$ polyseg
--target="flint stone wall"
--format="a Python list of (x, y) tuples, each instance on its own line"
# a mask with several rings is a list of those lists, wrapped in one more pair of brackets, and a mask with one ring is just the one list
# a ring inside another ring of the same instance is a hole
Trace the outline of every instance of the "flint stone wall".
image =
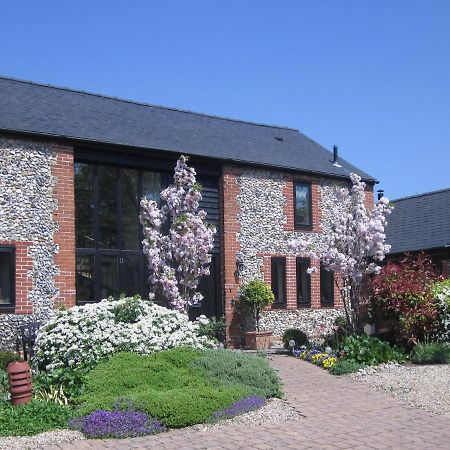
[(27, 296), (27, 301), (32, 310), (32, 314), (0, 314), (0, 348), (13, 348), (16, 343), (19, 326), (29, 321), (46, 319), (52, 314), (54, 297), (59, 293), (55, 285), (55, 276), (59, 272), (54, 263), (54, 255), (59, 251), (54, 241), (54, 234), (59, 226), (53, 219), (53, 213), (58, 206), (53, 194), (56, 179), (52, 174), (52, 168), (56, 161), (56, 154), (48, 144), (26, 141), (0, 138), (0, 241), (32, 242), (28, 249), (28, 255), (34, 264), (28, 274), (32, 281), (32, 287)]
[[(322, 233), (291, 231), (285, 229), (286, 220), (285, 205), (287, 200), (284, 194), (287, 181), (281, 172), (258, 170), (244, 170), (238, 178), (240, 193), (237, 199), (240, 212), (237, 217), (241, 227), (237, 239), (240, 245), (240, 251), (237, 256), (243, 263), (243, 270), (239, 280), (244, 283), (253, 279), (265, 279), (261, 268), (263, 261), (262, 254), (277, 254), (294, 255), (289, 248), (288, 242), (295, 238), (300, 238), (318, 248), (324, 247), (324, 235), (331, 227), (331, 207), (334, 203), (336, 189), (342, 187), (344, 183), (323, 179), (320, 183), (318, 188), (320, 193), (319, 208), (321, 212), (320, 226)], [(329, 332), (335, 318), (344, 313), (337, 309), (312, 309), (306, 310), (274, 309), (263, 312), (261, 322), (262, 328), (266, 330), (273, 330), (275, 335), (282, 335), (285, 329), (293, 327), (301, 329), (311, 335), (315, 326), (323, 323), (326, 327), (325, 331)]]

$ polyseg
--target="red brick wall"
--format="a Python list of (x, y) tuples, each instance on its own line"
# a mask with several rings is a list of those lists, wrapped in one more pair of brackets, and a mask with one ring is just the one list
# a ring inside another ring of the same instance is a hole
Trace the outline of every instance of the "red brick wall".
[(237, 182), (238, 171), (235, 167), (224, 166), (221, 183), (222, 188), (221, 191), (222, 197), (221, 202), (223, 206), (222, 215), (222, 240), (222, 257), (224, 296), (225, 316), (226, 325), (227, 345), (239, 347), (240, 335), (240, 318), (234, 311), (234, 302), (237, 296), (238, 282), (236, 271), (236, 258), (240, 247), (237, 241), (237, 233), (241, 230), (237, 218), (239, 211), (237, 200), (239, 193), (239, 186)]
[(59, 252), (55, 256), (55, 263), (59, 270), (59, 274), (55, 278), (55, 285), (59, 290), (59, 294), (55, 300), (55, 306), (63, 304), (70, 307), (75, 305), (75, 215), (74, 192), (74, 163), (73, 148), (68, 146), (56, 146), (55, 144), (54, 149), (57, 155), (56, 162), (52, 169), (52, 173), (57, 179), (54, 189), (54, 198), (58, 201), (58, 206), (53, 215), (54, 220), (58, 223), (59, 229), (55, 232), (54, 239), (55, 243), (59, 246)]
[(18, 314), (32, 314), (32, 306), (28, 301), (28, 294), (32, 288), (32, 279), (28, 276), (28, 272), (32, 270), (33, 266), (32, 258), (28, 256), (28, 248), (33, 244), (30, 242), (8, 241), (0, 241), (0, 245), (11, 246), (15, 246), (15, 260), (16, 264), (15, 271), (15, 312)]

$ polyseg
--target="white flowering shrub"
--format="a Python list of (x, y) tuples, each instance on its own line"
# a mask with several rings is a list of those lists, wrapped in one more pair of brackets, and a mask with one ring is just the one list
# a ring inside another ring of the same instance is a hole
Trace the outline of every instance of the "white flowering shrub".
[(117, 300), (105, 299), (98, 303), (81, 306), (58, 312), (39, 330), (36, 340), (33, 364), (37, 369), (50, 371), (61, 367), (78, 368), (92, 367), (102, 358), (121, 351), (128, 351), (147, 354), (175, 347), (184, 346), (195, 348), (213, 347), (214, 343), (206, 337), (199, 334), (199, 327), (208, 320), (202, 315), (194, 322), (189, 321), (187, 315), (143, 300), (138, 297), (130, 297)]
[(439, 317), (440, 328), (438, 334), (438, 339), (446, 341), (450, 341), (450, 278), (445, 280), (434, 283), (431, 289), (432, 293), (437, 305)]

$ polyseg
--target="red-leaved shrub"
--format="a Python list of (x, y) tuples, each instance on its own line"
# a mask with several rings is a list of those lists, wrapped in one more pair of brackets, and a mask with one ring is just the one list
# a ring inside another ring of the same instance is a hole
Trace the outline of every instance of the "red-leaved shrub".
[(399, 344), (410, 345), (426, 338), (432, 337), (437, 331), (439, 327), (439, 321), (437, 305), (431, 291), (431, 285), (440, 278), (439, 274), (429, 258), (423, 253), (416, 256), (408, 255), (402, 262), (389, 262), (371, 282), (369, 287), (370, 297), (369, 307), (372, 318), (376, 321), (382, 321), (388, 324), (394, 334), (395, 338)]

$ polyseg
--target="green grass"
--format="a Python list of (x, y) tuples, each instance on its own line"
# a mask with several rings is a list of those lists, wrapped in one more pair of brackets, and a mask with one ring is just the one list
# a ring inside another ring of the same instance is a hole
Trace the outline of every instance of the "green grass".
[(67, 428), (68, 421), (72, 416), (72, 410), (68, 407), (42, 401), (35, 400), (25, 405), (21, 405), (14, 407), (8, 402), (0, 402), (0, 436), (24, 436), (31, 435), (59, 428)]
[[(118, 398), (127, 398), (132, 400), (135, 408), (144, 411), (157, 418), (170, 428), (183, 427), (207, 421), (215, 411), (228, 407), (237, 400), (252, 394), (268, 396), (281, 395), (278, 377), (265, 359), (243, 355), (238, 355), (228, 350), (196, 350), (184, 348), (178, 348), (143, 357), (132, 353), (120, 353), (101, 363), (87, 375), (85, 394), (81, 398), (80, 416), (98, 409), (111, 409)], [(259, 374), (251, 375), (255, 369), (260, 370)]]

